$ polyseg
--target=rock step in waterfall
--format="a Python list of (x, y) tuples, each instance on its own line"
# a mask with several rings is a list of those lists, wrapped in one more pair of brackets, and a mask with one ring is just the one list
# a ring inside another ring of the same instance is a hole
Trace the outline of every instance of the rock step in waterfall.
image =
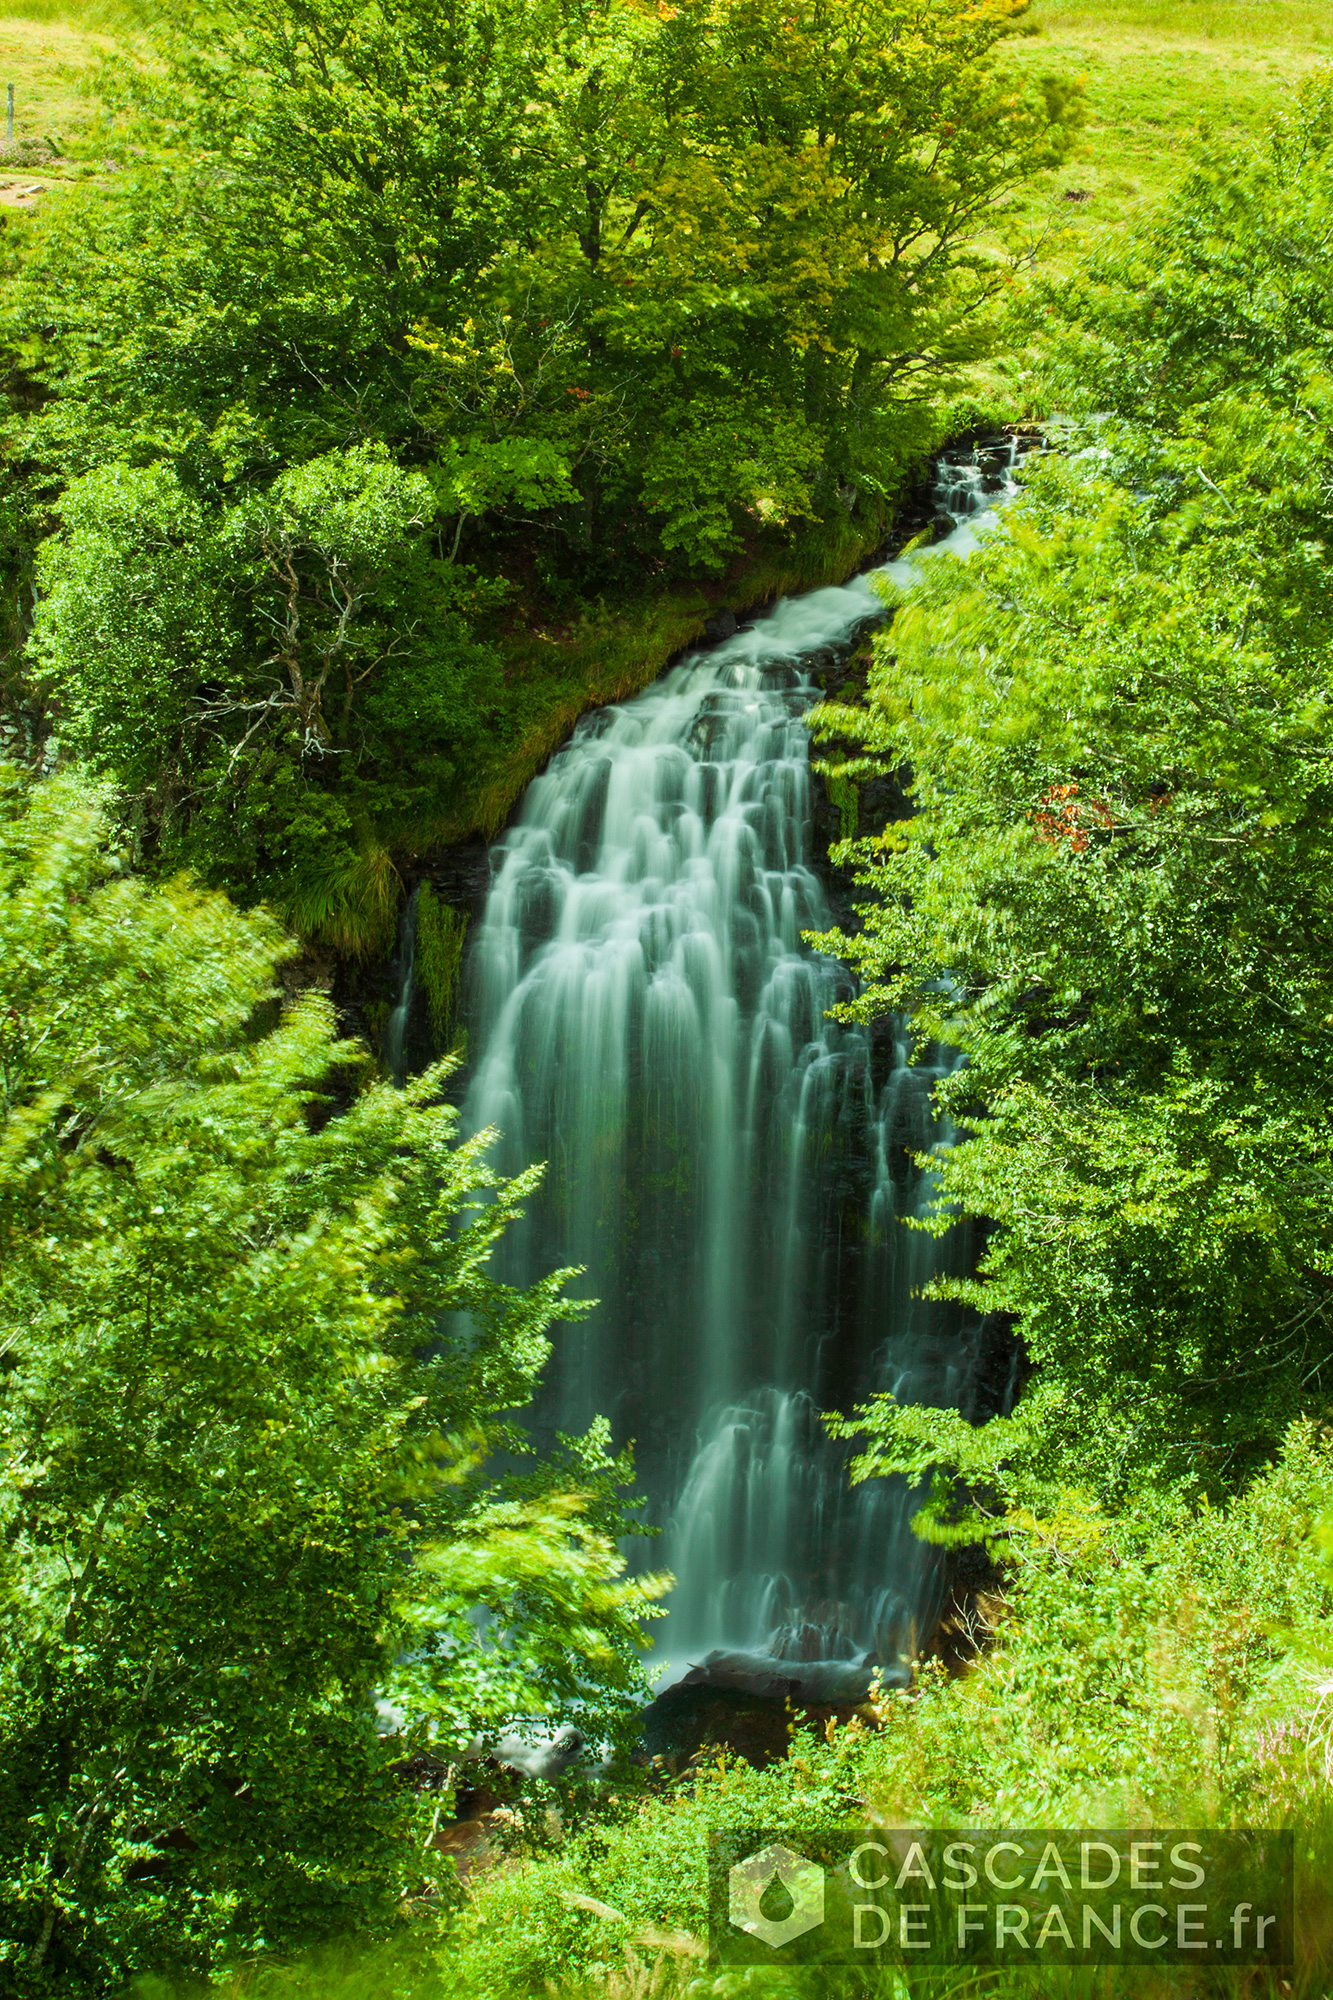
[[(949, 1140), (930, 1095), (951, 1054), (928, 1049), (915, 1064), (901, 1026), (875, 1032), (830, 1022), (826, 1010), (856, 990), (847, 966), (801, 941), (830, 923), (826, 892), (812, 859), (808, 711), (820, 695), (808, 663), (846, 649), (883, 611), (871, 574), (785, 601), (709, 650), (687, 656), (635, 699), (588, 714), (527, 795), (492, 858), (493, 880), (468, 966), (469, 1045), (476, 1057), (464, 1113), (468, 1130), (493, 1127), (502, 1172), (547, 1160), (545, 1184), (503, 1249), (502, 1275), (521, 1284), (556, 1266), (584, 1266), (574, 1290), (599, 1302), (585, 1323), (561, 1332), (534, 1420), (540, 1435), (579, 1431), (605, 1413), (618, 1441), (632, 1438), (649, 1517), (665, 1531), (650, 1553), (677, 1577), (658, 1647), (671, 1672), (751, 1689), (864, 1691), (876, 1666), (896, 1678), (939, 1612), (940, 1563), (909, 1529), (915, 1498), (899, 1480), (848, 1485), (845, 1449), (826, 1438), (819, 1415), (887, 1389), (903, 1400), (966, 1407), (979, 1343), (976, 1321), (918, 1296), (934, 1273), (965, 1268), (972, 1248), (962, 1228), (938, 1238), (905, 1226), (928, 1205), (932, 1180), (911, 1158)], [(1013, 485), (1017, 445), (949, 452), (936, 465), (932, 504), (950, 531), (934, 548), (877, 572), (901, 583), (920, 560), (968, 553)]]

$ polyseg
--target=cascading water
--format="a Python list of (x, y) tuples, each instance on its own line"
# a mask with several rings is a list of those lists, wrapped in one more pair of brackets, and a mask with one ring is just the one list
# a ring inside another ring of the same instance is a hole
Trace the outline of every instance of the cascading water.
[(409, 898), (400, 921), (397, 951), (394, 963), (397, 997), (386, 1024), (384, 1039), (384, 1056), (391, 1075), (397, 1083), (402, 1084), (406, 1067), (406, 1041), (416, 987), (416, 942), (420, 887), (419, 883)]
[[(912, 1156), (947, 1138), (932, 1114), (933, 1052), (913, 1065), (905, 1037), (830, 1023), (825, 1010), (855, 990), (847, 967), (801, 943), (830, 922), (824, 890), (810, 863), (810, 771), (803, 715), (819, 696), (802, 659), (846, 644), (880, 609), (871, 580), (790, 599), (712, 651), (689, 657), (634, 700), (590, 714), (526, 795), (518, 821), (501, 843), (471, 965), (470, 1045), (479, 1053), (465, 1113), (469, 1129), (494, 1126), (504, 1172), (546, 1159), (546, 1183), (505, 1250), (506, 1276), (519, 1283), (555, 1266), (587, 1267), (575, 1289), (600, 1302), (585, 1323), (561, 1334), (537, 1417), (539, 1428), (574, 1431), (602, 1412), (636, 1447), (639, 1481), (667, 1535), (652, 1555), (677, 1575), (662, 1651), (681, 1663), (716, 1648), (806, 1662), (901, 1658), (931, 1613), (938, 1566), (909, 1529), (914, 1500), (899, 1481), (847, 1485), (845, 1454), (823, 1435), (818, 1413), (890, 1388), (900, 1399), (955, 1405), (965, 1394), (973, 1346), (957, 1315), (919, 1299), (920, 1287), (967, 1243), (905, 1228), (931, 1193)], [(934, 499), (955, 525), (939, 549), (965, 554), (987, 522), (988, 488), (1011, 483), (1012, 448), (1003, 478), (975, 463), (940, 461)], [(912, 560), (887, 565), (890, 578), (906, 581)]]

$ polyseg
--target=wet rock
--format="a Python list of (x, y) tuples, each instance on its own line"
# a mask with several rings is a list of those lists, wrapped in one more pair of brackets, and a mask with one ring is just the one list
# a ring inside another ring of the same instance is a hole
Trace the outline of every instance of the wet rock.
[(966, 1391), (961, 1402), (961, 1413), (973, 1424), (980, 1425), (995, 1416), (1009, 1414), (1025, 1382), (1031, 1366), (1025, 1343), (1017, 1332), (1014, 1314), (999, 1311), (986, 1314), (979, 1323), (973, 1336), (973, 1352)]
[(738, 629), (738, 623), (735, 613), (729, 609), (724, 609), (710, 616), (704, 627), (704, 636), (709, 643), (716, 644), (734, 636)]
[(652, 1764), (672, 1776), (679, 1776), (688, 1764), (722, 1744), (755, 1768), (763, 1768), (786, 1758), (790, 1748), (791, 1712), (786, 1702), (753, 1697), (730, 1690), (676, 1684), (657, 1696), (644, 1713), (642, 1747)]
[(492, 878), (491, 845), (480, 836), (439, 851), (432, 858), (427, 871), (433, 888), (443, 902), (476, 918), (481, 917)]
[(870, 1660), (788, 1660), (767, 1654), (715, 1649), (683, 1677), (680, 1686), (722, 1689), (755, 1697), (823, 1705), (864, 1702), (874, 1681), (893, 1687), (907, 1686), (911, 1672), (905, 1664), (884, 1665)]

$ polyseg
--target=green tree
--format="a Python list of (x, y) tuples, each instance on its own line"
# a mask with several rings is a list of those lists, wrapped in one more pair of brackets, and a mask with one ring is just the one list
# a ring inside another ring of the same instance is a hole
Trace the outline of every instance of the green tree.
[(117, 190), (52, 218), (20, 284), (12, 327), (38, 343), (27, 359), (60, 397), (23, 431), (31, 446), (68, 474), (169, 452), (203, 482), (230, 482), (372, 436), (417, 463), (441, 455), (464, 512), (545, 513), (585, 566), (611, 539), (632, 562), (646, 546), (713, 567), (737, 546), (737, 525), (834, 507), (848, 479), (882, 494), (923, 442), (922, 398), (990, 338), (989, 312), (1011, 275), (996, 228), (1018, 184), (1064, 154), (1080, 115), (1077, 92), (1027, 78), (1003, 53), (1027, 0), (812, 0), (794, 9), (756, 0), (726, 8), (608, 5), (350, 7), (345, 0), (298, 0), (277, 10), (223, 0), (209, 9), (154, 9), (141, 93), (169, 147)]
[(60, 706), (62, 743), (95, 772), (114, 779), (144, 848), (167, 862), (192, 861), (211, 881), (248, 880), (353, 951), (385, 950), (391, 939), (399, 883), (367, 827), (372, 810), (403, 806), (395, 767), (414, 745), (418, 793), (448, 786), (463, 746), (484, 727), (486, 692), (498, 674), (494, 655), (471, 638), (465, 604), (475, 594), (465, 573), (439, 561), (423, 533), (436, 508), (430, 481), (393, 465), (382, 447), (363, 446), (305, 461), (227, 504), (207, 506), (167, 464), (107, 466), (74, 481), (61, 499), (61, 528), (38, 552), (39, 603), (31, 649), (35, 669)]
[(277, 906), (343, 948), (383, 949), (400, 891), (394, 859), (427, 847), (545, 717), (543, 691), (506, 678), (482, 633), (523, 577), (558, 599), (726, 567), (755, 535), (857, 510), (865, 540), (937, 426), (932, 401), (986, 345), (1011, 278), (1003, 216), (1018, 183), (1064, 153), (1080, 113), (1074, 93), (1032, 81), (1007, 52), (1024, 0), (752, 0), (724, 9), (431, 0), (409, 9), (336, 0), (221, 0), (202, 11), (172, 3), (146, 10), (127, 96), (135, 137), (121, 174), (60, 202), (25, 241), (3, 311), (18, 398), (4, 435), (20, 546), (57, 532), (36, 584), (50, 593), (27, 668), (57, 710), (63, 739), (116, 781), (148, 855)]
[(606, 533), (699, 570), (722, 568), (752, 530), (890, 495), (930, 438), (930, 401), (994, 338), (994, 307), (1012, 280), (1002, 223), (1017, 186), (1064, 155), (1082, 114), (1077, 90), (1028, 80), (1003, 54), (1026, 0), (925, 0), (744, 1), (721, 9), (686, 0), (647, 30), (637, 10), (608, 8), (594, 34), (581, 12), (565, 16), (562, 68), (546, 79), (532, 133), (534, 228), (496, 267), (492, 308), (505, 316), (503, 349), (486, 333), (510, 408), (515, 377), (542, 388), (530, 398), (528, 422), (546, 421), (567, 441), (582, 502), (567, 531), (586, 555)]
[[(439, 1907), (442, 1863), (429, 1847), (434, 1801), (412, 1787), (405, 1759), (424, 1751), (446, 1766), (472, 1734), (528, 1714), (615, 1733), (640, 1696), (640, 1620), (657, 1586), (624, 1580), (618, 1490), (629, 1468), (607, 1458), (602, 1428), (528, 1471), (510, 1413), (527, 1400), (565, 1304), (558, 1273), (521, 1295), (492, 1280), (486, 1259), (534, 1179), (495, 1185), (480, 1141), (458, 1146), (436, 1069), (405, 1089), (354, 1086), (360, 1051), (334, 1038), (331, 1010), (317, 995), (284, 1000), (274, 972), (289, 949), (275, 924), (181, 878), (150, 888), (117, 863), (101, 815), (71, 778), (26, 790), (6, 775), (0, 831), (0, 1775), (0, 1961), (7, 1990), (108, 1991), (143, 1969), (202, 1973), (261, 1945), (279, 1950), (353, 1927), (383, 1932), (403, 1906)], [(378, 1734), (375, 1702), (386, 1696), (406, 1714), (405, 1735)], [(497, 1450), (519, 1470), (497, 1475)]]
[(995, 1224), (968, 1300), (1015, 1314), (1036, 1370), (1022, 1406), (983, 1443), (962, 1424), (881, 1406), (870, 1419), (912, 1470), (933, 1463), (992, 1481), (1075, 1479), (1115, 1497), (1157, 1478), (1218, 1491), (1270, 1451), (1294, 1416), (1326, 1407), (1333, 1361), (1333, 1248), (1327, 1192), (1333, 1065), (1333, 805), (1326, 726), (1333, 689), (1329, 366), (1333, 353), (1327, 220), (1333, 209), (1333, 86), (1314, 86), (1257, 158), (1206, 152), (1158, 225), (1075, 295), (1063, 347), (1093, 409), (970, 564), (934, 563), (877, 646), (869, 711), (824, 718), (912, 769), (913, 817), (852, 850), (876, 898), (851, 949), (872, 982), (864, 1007), (904, 1006), (918, 1030), (968, 1052), (944, 1095), (967, 1136), (942, 1162), (941, 1203)]

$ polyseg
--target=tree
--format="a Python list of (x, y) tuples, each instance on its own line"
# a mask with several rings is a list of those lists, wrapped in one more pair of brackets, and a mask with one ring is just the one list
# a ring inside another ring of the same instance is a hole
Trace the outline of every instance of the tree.
[(299, 910), (324, 881), (344, 885), (317, 926), (353, 951), (385, 950), (392, 937), (398, 883), (384, 856), (378, 881), (364, 800), (386, 805), (399, 757), (416, 744), (418, 785), (447, 785), (462, 745), (481, 731), (495, 656), (472, 639), (464, 606), (470, 580), (435, 557), (423, 533), (436, 508), (430, 481), (392, 465), (382, 447), (363, 446), (305, 461), (229, 504), (207, 506), (168, 465), (106, 467), (75, 480), (62, 497), (62, 529), (41, 547), (37, 569), (39, 603), (31, 649), (33, 665), (60, 706), (63, 743), (93, 771), (114, 778), (143, 847), (168, 862), (194, 861), (209, 879), (252, 881), (285, 906)]
[[(535, 1178), (495, 1185), (480, 1140), (457, 1146), (438, 1067), (405, 1089), (354, 1086), (362, 1052), (335, 1039), (329, 1006), (312, 994), (284, 1002), (274, 971), (289, 949), (269, 915), (245, 914), (181, 876), (155, 889), (130, 875), (108, 847), (104, 817), (72, 777), (27, 790), (9, 773), (0, 840), (0, 1605), (0, 1962), (17, 1990), (105, 1991), (143, 1970), (202, 1973), (261, 1944), (278, 1950), (351, 1927), (382, 1933), (414, 1899), (439, 1900), (441, 1868), (428, 1843), (436, 1800), (417, 1796), (404, 1761), (425, 1750), (446, 1766), (472, 1733), (530, 1714), (615, 1734), (639, 1699), (639, 1622), (658, 1586), (624, 1581), (618, 1492), (629, 1467), (607, 1458), (602, 1428), (527, 1472), (511, 1413), (527, 1400), (565, 1304), (558, 1273), (520, 1295), (488, 1276), (487, 1256)], [(378, 1696), (406, 1713), (405, 1736), (377, 1734)], [(496, 1475), (497, 1450), (519, 1470)]]
[(1333, 89), (1312, 87), (1257, 159), (1206, 151), (1159, 223), (1073, 297), (1061, 386), (1079, 365), (1092, 409), (970, 564), (934, 564), (878, 644), (867, 714), (827, 711), (824, 720), (911, 767), (914, 816), (854, 850), (875, 898), (852, 950), (872, 982), (863, 1007), (904, 1006), (923, 1039), (942, 1038), (969, 1056), (944, 1093), (966, 1136), (942, 1165), (940, 1227), (952, 1207), (996, 1225), (967, 1300), (1015, 1315), (1036, 1373), (1013, 1419), (982, 1438), (957, 1421), (880, 1406), (867, 1420), (893, 1460), (918, 1473), (931, 1463), (1003, 1490), (1076, 1480), (1119, 1500), (1144, 1481), (1223, 1491), (1271, 1452), (1293, 1417), (1325, 1407), (1333, 1362), (1333, 1245), (1327, 1200), (1333, 1036), (1333, 808), (1326, 723), (1333, 686), (1328, 360), (1333, 345), (1326, 226), (1333, 195)]
[[(1017, 185), (1064, 152), (1080, 116), (1077, 96), (1007, 58), (1023, 0), (747, 0), (726, 9), (430, 0), (410, 9), (342, 0), (221, 0), (205, 8), (148, 8), (127, 93), (136, 141), (116, 179), (64, 200), (25, 242), (3, 312), (17, 398), (4, 434), (20, 549), (56, 534), (34, 588), (51, 592), (14, 701), (53, 698), (64, 739), (115, 780), (148, 858), (275, 904), (308, 931), (369, 956), (385, 948), (401, 887), (395, 864), (470, 814), (567, 695), (506, 675), (487, 630), (520, 586), (555, 603), (726, 568), (753, 537), (853, 511), (867, 543), (939, 424), (933, 402), (988, 341), (1012, 275), (1003, 218)], [(300, 609), (300, 649), (280, 636)]]
[(722, 9), (687, 0), (647, 32), (636, 10), (609, 8), (594, 33), (579, 10), (564, 16), (563, 65), (544, 78), (530, 135), (534, 222), (491, 277), (494, 306), (507, 315), (506, 359), (522, 354), (530, 378), (551, 327), (564, 328), (571, 375), (552, 373), (530, 413), (571, 436), (584, 510), (569, 530), (586, 552), (601, 529), (642, 538), (646, 511), (661, 547), (694, 569), (720, 569), (738, 550), (746, 524), (781, 524), (891, 493), (929, 438), (929, 403), (994, 336), (992, 310), (1012, 277), (1002, 246), (1003, 218), (1018, 185), (1065, 154), (1082, 115), (1079, 93), (1050, 79), (1036, 86), (1002, 56), (1026, 0), (989, 0), (981, 8), (948, 0), (745, 0)]
[(602, 5), (351, 7), (343, 0), (295, 0), (279, 9), (222, 0), (210, 9), (154, 9), (141, 94), (173, 148), (116, 194), (52, 223), (20, 289), (14, 327), (38, 338), (37, 370), (61, 395), (23, 434), (67, 473), (170, 449), (205, 484), (268, 476), (281, 464), (374, 437), (414, 464), (461, 449), (479, 458), (470, 491), (499, 514), (544, 515), (586, 566), (612, 535), (623, 568), (649, 546), (710, 569), (727, 560), (746, 516), (774, 522), (834, 506), (849, 480), (882, 495), (922, 444), (921, 402), (991, 338), (990, 311), (1011, 275), (996, 228), (1020, 183), (1064, 155), (1081, 115), (1078, 93), (1003, 60), (1027, 0), (746, 0), (729, 8)]

